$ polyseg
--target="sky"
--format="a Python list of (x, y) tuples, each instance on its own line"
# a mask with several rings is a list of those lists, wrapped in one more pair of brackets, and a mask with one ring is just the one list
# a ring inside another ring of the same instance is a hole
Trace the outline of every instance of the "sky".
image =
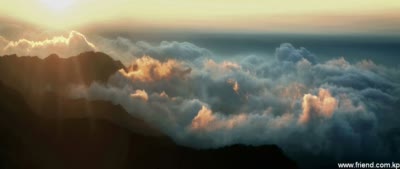
[(4, 0), (0, 2), (0, 14), (4, 17), (20, 20), (50, 29), (56, 29), (67, 30), (98, 25), (123, 29), (138, 29), (155, 28), (160, 29), (217, 31), (264, 32), (298, 32), (313, 33), (317, 32), (330, 33), (361, 33), (383, 34), (398, 33), (400, 26), (400, 2), (396, 0), (342, 0), (330, 1), (308, 0), (301, 1), (283, 0), (258, 1), (254, 0), (193, 0), (189, 1), (179, 0), (153, 0), (139, 1), (117, 0), (110, 1), (99, 0)]
[[(86, 51), (104, 52), (114, 59), (120, 61), (129, 68), (118, 71), (105, 83), (71, 86), (70, 97), (108, 101), (120, 105), (129, 113), (157, 127), (179, 144), (202, 148), (219, 147), (238, 143), (255, 145), (276, 144), (297, 161), (308, 159), (311, 165), (318, 161), (323, 165), (323, 158), (345, 161), (363, 161), (367, 160), (388, 162), (399, 159), (400, 155), (400, 120), (399, 116), (400, 96), (400, 39), (393, 34), (400, 35), (400, 0), (341, 0), (331, 1), (309, 0), (297, 1), (281, 0), (277, 1), (235, 0), (194, 0), (190, 1), (176, 0), (153, 0), (139, 1), (117, 0), (110, 1), (102, 0), (1, 0), (0, 5), (0, 55), (37, 56), (42, 59), (54, 53), (63, 58), (74, 56)], [(145, 30), (158, 29), (162, 32), (140, 33), (140, 29)]]

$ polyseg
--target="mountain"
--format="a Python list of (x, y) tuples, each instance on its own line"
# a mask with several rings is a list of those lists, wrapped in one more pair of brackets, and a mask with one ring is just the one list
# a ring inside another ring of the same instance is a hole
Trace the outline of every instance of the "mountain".
[(4, 84), (11, 86), (25, 95), (30, 94), (36, 94), (40, 93), (44, 90), (48, 90), (60, 92), (70, 85), (73, 84), (89, 84), (95, 81), (102, 82), (107, 81), (108, 77), (113, 74), (118, 70), (124, 68), (123, 64), (119, 61), (114, 60), (106, 54), (99, 52), (85, 52), (75, 56), (65, 58), (61, 58), (57, 55), (53, 54), (43, 59), (37, 57), (25, 56), (8, 55), (0, 57), (0, 76)]
[[(189, 169), (254, 168), (297, 168), (296, 163), (285, 156), (281, 149), (274, 145), (255, 146), (235, 145), (214, 149), (200, 150), (178, 145), (170, 138), (144, 121), (129, 114), (121, 106), (104, 101), (90, 101), (83, 99), (70, 99), (62, 91), (70, 84), (86, 85), (93, 81), (105, 82), (109, 76), (124, 66), (121, 63), (113, 60), (103, 53), (89, 52), (65, 59), (52, 55), (42, 60), (35, 57), (18, 57), (14, 55), (0, 57), (0, 136), (0, 168), (12, 169), (16, 168), (43, 169), (85, 169), (89, 168), (104, 169), (152, 168), (157, 169)], [(46, 86), (51, 86), (51, 90), (35, 90)], [(80, 71), (67, 71), (75, 67), (80, 67)]]
[(97, 109), (92, 109), (93, 116), (71, 115), (76, 117), (60, 118), (45, 116), (39, 116), (34, 113), (25, 102), (24, 98), (16, 91), (0, 83), (1, 103), (0, 101), (1, 122), (0, 129), (2, 137), (0, 144), (0, 168), (28, 168), (33, 169), (62, 168), (101, 168), (146, 168), (183, 169), (190, 168), (194, 169), (249, 168), (296, 168), (296, 164), (285, 156), (277, 146), (269, 145), (255, 147), (242, 145), (235, 145), (217, 149), (199, 150), (177, 145), (173, 141), (140, 120), (131, 117), (124, 122), (132, 125), (123, 125), (121, 121), (100, 117), (99, 114), (129, 115), (120, 107), (107, 102), (92, 102), (81, 100), (72, 100), (64, 104), (72, 107), (71, 110), (56, 111), (52, 108), (47, 109), (57, 114), (72, 112), (86, 114), (90, 113), (84, 105), (101, 106)]

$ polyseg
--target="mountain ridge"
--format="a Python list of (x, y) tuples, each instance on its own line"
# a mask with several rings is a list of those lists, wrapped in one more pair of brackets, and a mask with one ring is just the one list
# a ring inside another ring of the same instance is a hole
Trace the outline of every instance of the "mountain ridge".
[(104, 53), (91, 51), (87, 52), (84, 52), (78, 55), (65, 58), (60, 58), (57, 54), (52, 54), (42, 59), (35, 57), (27, 56), (7, 55), (0, 57), (0, 76), (5, 84), (9, 86), (12, 86), (22, 93), (35, 93), (35, 90), (39, 89), (43, 90), (47, 89), (62, 90), (67, 86), (73, 84), (83, 84), (88, 85), (95, 81), (102, 82), (106, 82), (110, 76), (120, 69), (125, 68), (123, 64), (119, 61), (115, 61), (109, 56)]
[[(142, 120), (131, 115), (120, 106), (106, 101), (91, 101), (83, 99), (74, 99), (68, 98), (64, 91), (68, 84), (88, 85), (93, 82), (105, 82), (107, 78), (120, 69), (124, 68), (122, 64), (112, 61), (111, 57), (103, 53), (90, 52), (78, 55), (72, 58), (60, 58), (55, 54), (43, 59), (35, 57), (19, 57), (15, 55), (0, 57), (0, 115), (2, 115), (0, 127), (0, 133), (3, 137), (0, 142), (0, 168), (24, 168), (37, 169), (57, 168), (61, 169), (74, 168), (94, 168), (115, 169), (134, 168), (183, 169), (190, 168), (194, 169), (247, 168), (297, 168), (296, 163), (287, 157), (280, 148), (275, 145), (252, 146), (242, 145), (233, 145), (212, 149), (196, 149), (179, 145), (167, 136)], [(87, 80), (80, 80), (76, 77), (62, 78), (78, 74), (61, 71), (52, 72), (42, 75), (46, 69), (71, 68), (74, 62), (80, 67), (82, 72), (91, 72), (82, 76)], [(45, 90), (48, 84), (55, 86), (50, 90)], [(98, 71), (104, 71), (105, 75), (98, 75)], [(28, 71), (32, 68), (36, 68), (36, 71)], [(60, 77), (64, 73), (69, 74)], [(23, 67), (14, 66), (19, 64)]]

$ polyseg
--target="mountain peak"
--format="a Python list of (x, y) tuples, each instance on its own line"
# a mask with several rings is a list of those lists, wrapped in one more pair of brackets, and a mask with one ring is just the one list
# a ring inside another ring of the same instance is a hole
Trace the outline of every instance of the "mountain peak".
[(0, 77), (5, 84), (9, 86), (15, 86), (18, 91), (23, 92), (36, 92), (41, 90), (46, 86), (51, 86), (51, 88), (62, 89), (72, 84), (83, 84), (88, 85), (95, 81), (99, 82), (103, 82), (107, 81), (109, 77), (120, 69), (124, 68), (123, 64), (119, 61), (115, 61), (109, 56), (104, 53), (91, 51), (82, 53), (76, 56), (72, 56), (67, 58), (61, 58), (56, 54), (52, 54), (42, 60), (37, 57), (24, 56), (20, 57), (16, 55), (7, 55), (0, 58)]
[(44, 59), (59, 59), (60, 57), (56, 54), (50, 54), (49, 56)]

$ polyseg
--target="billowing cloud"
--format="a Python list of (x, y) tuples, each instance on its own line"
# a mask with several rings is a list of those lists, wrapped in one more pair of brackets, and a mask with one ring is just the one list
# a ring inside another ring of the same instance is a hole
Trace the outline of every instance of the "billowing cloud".
[(3, 41), (3, 43), (0, 42), (1, 48), (0, 55), (11, 54), (16, 54), (20, 56), (38, 56), (42, 58), (46, 57), (49, 55), (54, 53), (64, 57), (74, 56), (82, 52), (89, 51), (93, 51), (97, 50), (96, 46), (92, 43), (88, 41), (88, 40), (84, 35), (80, 33), (75, 31), (71, 31), (67, 37), (63, 36), (56, 36), (48, 39), (37, 41), (25, 39), (20, 39), (16, 41), (9, 41), (3, 38), (1, 41)]
[(278, 60), (282, 61), (295, 62), (295, 63), (302, 60), (302, 59), (306, 59), (308, 61), (312, 63), (315, 63), (316, 61), (315, 55), (311, 53), (306, 49), (302, 47), (299, 49), (297, 49), (290, 44), (289, 43), (285, 43), (280, 45), (280, 47), (276, 49), (276, 53), (275, 53)]
[(241, 124), (246, 120), (247, 116), (244, 114), (234, 115), (230, 117), (225, 117), (216, 115), (215, 116), (211, 110), (204, 106), (202, 106), (201, 111), (200, 109), (197, 115), (196, 115), (192, 121), (190, 128), (193, 130), (202, 130), (209, 131), (221, 129), (230, 129), (237, 126)]
[[(55, 53), (63, 57), (68, 57), (77, 55), (80, 53), (88, 51), (101, 51), (120, 61), (128, 67), (135, 60), (144, 56), (149, 56), (163, 62), (169, 59), (174, 59), (187, 61), (188, 60), (192, 61), (204, 57), (213, 57), (212, 52), (188, 42), (167, 41), (163, 41), (158, 44), (153, 44), (143, 41), (134, 42), (128, 39), (122, 37), (112, 38), (106, 38), (99, 36), (92, 36), (90, 39), (82, 33), (76, 31), (72, 31), (66, 36), (51, 36), (47, 33), (36, 30), (30, 30), (26, 28), (19, 28), (17, 33), (29, 38), (18, 38), (21, 36), (13, 35), (12, 38), (18, 40), (10, 40), (0, 35), (0, 55), (16, 54), (19, 56), (36, 56), (43, 58)], [(9, 32), (12, 30), (8, 28), (2, 32)], [(40, 37), (51, 37), (44, 39)]]
[(88, 87), (77, 87), (71, 91), (73, 96), (96, 100), (107, 100), (121, 105), (131, 114), (142, 118), (169, 135), (178, 143), (196, 147), (215, 147), (238, 143), (258, 145), (263, 144), (277, 144), (295, 158), (307, 154), (311, 156), (319, 155), (342, 160), (367, 159), (397, 159), (400, 155), (399, 150), (392, 148), (400, 146), (398, 140), (400, 135), (393, 130), (400, 129), (399, 107), (400, 87), (400, 71), (395, 69), (375, 64), (371, 61), (363, 61), (353, 64), (342, 58), (336, 58), (323, 62), (318, 62), (316, 56), (304, 48), (296, 48), (290, 44), (283, 44), (276, 49), (275, 58), (253, 55), (235, 59), (211, 57), (200, 55), (193, 55), (197, 59), (187, 59), (166, 55), (162, 52), (157, 56), (144, 56), (133, 59), (129, 68), (115, 73), (106, 84), (95, 83)]
[(190, 73), (191, 69), (189, 68), (183, 68), (183, 67), (180, 63), (175, 60), (169, 60), (165, 62), (161, 62), (148, 56), (144, 56), (144, 57), (138, 59), (134, 61), (127, 71), (123, 69), (119, 70), (120, 73), (124, 76), (134, 81), (140, 81), (145, 82), (154, 81), (176, 77), (183, 77), (187, 74)]
[(142, 90), (136, 90), (134, 94), (133, 92), (130, 96), (134, 98), (139, 98), (145, 101), (148, 101), (148, 93), (147, 95), (146, 91)]
[(202, 108), (194, 118), (192, 122), (191, 126), (193, 129), (197, 129), (206, 128), (212, 122), (217, 118), (212, 114), (212, 111), (207, 108), (208, 107), (202, 106)]
[(349, 62), (344, 58), (333, 58), (323, 62), (318, 62), (318, 58), (305, 48), (298, 48), (286, 42), (275, 49), (275, 54), (271, 57), (254, 54), (247, 56), (233, 58), (216, 56), (209, 50), (188, 42), (165, 41), (155, 44), (142, 41), (134, 42), (123, 37), (112, 39), (97, 37), (88, 38), (79, 32), (71, 31), (68, 36), (58, 36), (43, 40), (35, 40), (23, 39), (12, 41), (0, 36), (0, 54), (36, 55), (44, 58), (53, 52), (65, 57), (72, 56), (87, 50), (98, 50), (111, 55), (114, 59), (122, 61), (127, 67), (115, 73), (106, 84), (94, 83), (89, 86), (77, 86), (70, 91), (73, 98), (84, 98), (92, 100), (107, 100), (120, 105), (135, 117), (139, 117), (163, 131), (180, 144), (195, 147), (215, 147), (238, 143), (257, 145), (264, 144), (276, 144), (283, 148), (287, 153), (295, 158), (305, 155), (312, 157), (316, 155), (339, 160), (379, 159), (396, 160), (400, 158), (399, 141), (400, 120), (399, 116), (400, 104), (400, 73), (399, 69), (379, 65), (370, 60), (362, 60), (354, 64)]
[(96, 37), (95, 40), (97, 45), (100, 49), (116, 59), (121, 60), (123, 64), (129, 65), (131, 61), (144, 56), (151, 56), (151, 57), (161, 61), (165, 61), (169, 59), (174, 59), (187, 61), (190, 60), (195, 60), (202, 57), (211, 57), (213, 53), (204, 48), (199, 47), (191, 43), (187, 42), (163, 41), (158, 44), (151, 44), (144, 41), (140, 41), (134, 42), (126, 38), (119, 37), (112, 39), (101, 37)]
[(329, 91), (324, 89), (320, 89), (318, 96), (317, 96), (310, 94), (305, 94), (303, 98), (302, 106), (303, 110), (299, 120), (300, 123), (305, 123), (309, 121), (312, 116), (321, 116), (326, 118), (330, 118), (335, 110), (337, 106), (337, 100), (333, 97), (331, 95)]

